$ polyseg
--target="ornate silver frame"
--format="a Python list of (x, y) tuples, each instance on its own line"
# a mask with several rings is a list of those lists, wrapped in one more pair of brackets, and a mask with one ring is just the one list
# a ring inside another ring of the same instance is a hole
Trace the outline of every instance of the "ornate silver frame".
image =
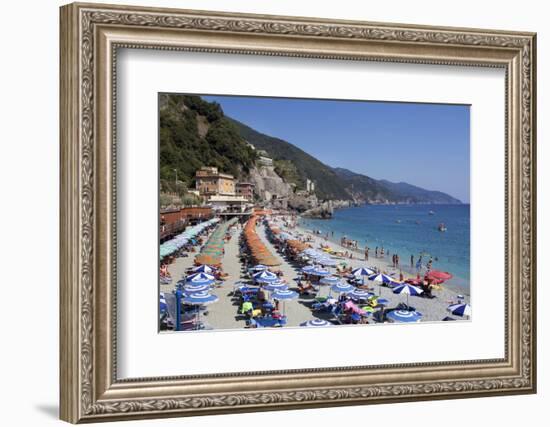
[[(60, 300), (60, 347), (61, 419), (74, 423), (82, 422), (304, 408), (536, 392), (536, 303), (535, 62), (535, 33), (433, 27), (274, 16), (251, 15), (91, 4), (73, 4), (61, 7), (61, 32), (60, 133), (61, 137)], [(506, 346), (504, 359), (380, 366), (241, 373), (165, 378), (145, 378), (121, 381), (116, 377), (116, 297), (116, 222), (115, 151), (116, 53), (118, 47), (162, 49), (339, 59), (501, 67), (506, 70), (506, 204)]]

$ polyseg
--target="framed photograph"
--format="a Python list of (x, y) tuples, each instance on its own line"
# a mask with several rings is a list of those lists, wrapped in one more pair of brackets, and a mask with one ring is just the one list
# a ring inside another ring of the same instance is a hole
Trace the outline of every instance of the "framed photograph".
[(60, 347), (61, 418), (71, 423), (305, 408), (536, 392), (536, 311), (535, 34), (529, 33), (88, 4), (73, 4), (61, 7), (61, 220)]

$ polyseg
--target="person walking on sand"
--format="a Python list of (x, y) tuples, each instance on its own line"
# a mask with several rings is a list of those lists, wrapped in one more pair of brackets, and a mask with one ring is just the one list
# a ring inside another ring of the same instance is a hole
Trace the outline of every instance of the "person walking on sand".
[(369, 249), (367, 245), (365, 248), (365, 253), (364, 251), (365, 257), (365, 261), (368, 261), (369, 257)]
[(396, 267), (399, 268), (399, 255), (397, 254), (395, 254), (396, 262)]
[(376, 245), (375, 252), (375, 258), (378, 258), (378, 248)]

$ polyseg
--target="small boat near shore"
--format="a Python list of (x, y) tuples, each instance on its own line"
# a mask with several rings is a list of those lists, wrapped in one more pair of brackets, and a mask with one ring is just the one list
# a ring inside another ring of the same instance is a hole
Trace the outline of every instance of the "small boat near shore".
[(435, 211), (431, 210), (427, 213), (430, 215), (435, 215)]
[(447, 231), (447, 228), (444, 223), (440, 223), (438, 226), (438, 231), (443, 232)]

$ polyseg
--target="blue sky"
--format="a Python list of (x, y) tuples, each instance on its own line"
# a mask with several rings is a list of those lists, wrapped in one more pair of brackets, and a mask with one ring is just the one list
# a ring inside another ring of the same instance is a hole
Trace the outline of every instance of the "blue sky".
[(209, 101), (215, 101), (221, 104), (226, 115), (238, 120), (260, 132), (288, 141), (332, 167), (343, 167), (379, 179), (385, 179), (396, 182), (402, 181), (428, 189), (443, 191), (467, 203), (470, 199), (470, 106), (459, 105), (348, 101), (222, 96), (202, 96)]

